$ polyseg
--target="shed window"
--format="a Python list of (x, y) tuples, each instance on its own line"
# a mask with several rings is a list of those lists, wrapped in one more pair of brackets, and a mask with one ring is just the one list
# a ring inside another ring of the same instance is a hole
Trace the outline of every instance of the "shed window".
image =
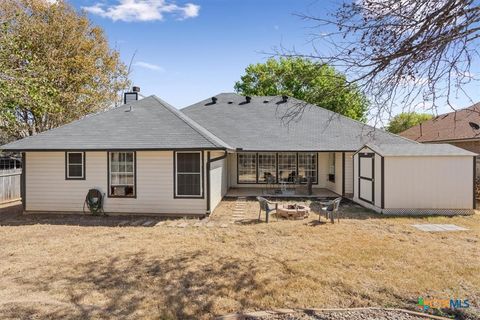
[(110, 152), (109, 155), (110, 168), (109, 183), (109, 196), (114, 197), (136, 197), (135, 178), (135, 152)]
[(176, 166), (176, 171), (175, 175), (176, 179), (176, 196), (183, 197), (202, 197), (202, 165), (201, 152), (176, 152), (175, 156)]
[(66, 155), (66, 179), (84, 179), (85, 177), (85, 154), (82, 152), (67, 152)]

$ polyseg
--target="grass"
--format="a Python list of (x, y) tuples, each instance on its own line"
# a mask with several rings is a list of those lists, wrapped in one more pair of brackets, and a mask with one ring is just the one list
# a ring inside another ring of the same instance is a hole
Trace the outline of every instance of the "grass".
[[(346, 218), (335, 224), (315, 223), (315, 215), (307, 221), (276, 221), (274, 217), (269, 225), (255, 223), (258, 205), (249, 201), (246, 207), (247, 216), (243, 225), (231, 225), (227, 228), (190, 227), (117, 227), (62, 225), (61, 220), (36, 218), (34, 224), (27, 218), (21, 217), (0, 221), (0, 314), (0, 318), (124, 318), (128, 319), (147, 318), (173, 319), (180, 318), (204, 318), (244, 310), (258, 310), (275, 308), (376, 306), (414, 308), (418, 297), (469, 299), (471, 304), (478, 307), (480, 300), (480, 216), (416, 218), (382, 218), (354, 207), (344, 209)], [(460, 225), (470, 230), (461, 232), (429, 233), (419, 231), (410, 226), (415, 223), (447, 223)], [(235, 202), (224, 201), (210, 219), (220, 225), (230, 219)]]

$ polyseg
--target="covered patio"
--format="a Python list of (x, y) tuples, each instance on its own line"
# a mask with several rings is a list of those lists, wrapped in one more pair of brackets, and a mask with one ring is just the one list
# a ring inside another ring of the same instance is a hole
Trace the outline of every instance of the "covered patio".
[(273, 192), (272, 190), (268, 190), (264, 188), (252, 187), (243, 187), (239, 188), (230, 188), (225, 196), (228, 197), (254, 197), (259, 196), (281, 198), (335, 198), (340, 196), (336, 193), (326, 188), (314, 188), (312, 193), (313, 194), (309, 195), (306, 189), (287, 190), (283, 192), (279, 190), (281, 192)]

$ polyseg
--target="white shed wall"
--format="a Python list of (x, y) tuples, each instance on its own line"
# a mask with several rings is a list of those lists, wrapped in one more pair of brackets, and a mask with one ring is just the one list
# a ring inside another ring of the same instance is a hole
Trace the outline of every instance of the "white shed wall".
[[(90, 188), (97, 188), (106, 194), (108, 186), (107, 152), (86, 152), (86, 180), (65, 180), (65, 152), (27, 152), (26, 157), (26, 211), (82, 212), (85, 196)], [(106, 212), (117, 213), (149, 213), (172, 214), (206, 214), (206, 204), (205, 199), (175, 199), (173, 185), (173, 164), (174, 158), (173, 151), (138, 151), (136, 167), (137, 173), (137, 198), (105, 198), (104, 208)]]
[(385, 157), (385, 208), (426, 209), (472, 209), (473, 203), (473, 178), (472, 157)]

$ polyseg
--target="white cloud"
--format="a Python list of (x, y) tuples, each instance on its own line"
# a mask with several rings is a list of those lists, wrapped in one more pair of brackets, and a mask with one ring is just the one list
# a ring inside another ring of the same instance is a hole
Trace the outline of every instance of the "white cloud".
[(200, 6), (192, 3), (187, 3), (184, 5), (178, 5), (173, 2), (168, 2), (165, 0), (117, 0), (116, 4), (111, 4), (97, 3), (91, 6), (81, 7), (87, 12), (117, 21), (125, 21), (129, 22), (134, 21), (150, 21), (163, 20), (165, 14), (170, 14), (181, 20), (195, 17), (199, 15)]
[(134, 66), (136, 66), (147, 69), (155, 71), (164, 72), (165, 70), (164, 68), (158, 65), (149, 63), (143, 61), (139, 61), (134, 63)]

